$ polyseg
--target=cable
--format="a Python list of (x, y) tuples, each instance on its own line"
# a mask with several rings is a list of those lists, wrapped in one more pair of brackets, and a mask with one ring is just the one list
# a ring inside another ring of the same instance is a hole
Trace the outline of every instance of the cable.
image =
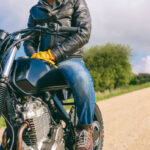
[[(7, 50), (8, 46), (12, 39), (10, 38), (12, 36), (9, 36), (9, 38), (7, 38), (8, 41), (7, 42), (5, 46), (3, 51), (3, 55), (4, 55), (6, 50)], [(4, 56), (1, 56), (0, 65), (2, 63), (3, 57)], [(2, 48), (3, 45), (1, 45), (1, 49)], [(4, 44), (6, 41), (3, 43)], [(0, 50), (0, 52), (1, 51), (3, 50)], [(10, 40), (8, 40), (8, 39), (9, 39)]]
[(8, 53), (12, 48), (16, 46), (23, 41), (29, 38), (31, 36), (28, 36), (20, 40), (18, 40), (9, 47), (8, 48), (4, 53), (0, 61), (0, 65), (2, 63)]
[(12, 126), (3, 113), (2, 116), (8, 124), (10, 126), (12, 133), (12, 141), (10, 149), (11, 150), (13, 149), (14, 141), (15, 133), (14, 135), (14, 130)]
[(29, 28), (21, 30), (11, 33), (11, 35), (15, 35), (23, 33), (29, 31), (31, 31), (32, 28)]
[(2, 45), (12, 36), (10, 35), (5, 38), (7, 39), (4, 39), (0, 46), (0, 52), (2, 47)]
[(10, 38), (7, 42), (7, 43), (4, 48), (3, 52), (5, 52), (6, 51), (8, 47), (10, 42), (11, 42), (12, 39)]
[[(48, 34), (60, 36), (66, 38), (68, 38), (68, 36), (61, 34), (60, 34), (53, 32), (54, 33), (47, 31), (42, 31), (42, 28), (36, 29), (38, 28), (29, 28), (27, 29), (22, 30), (12, 33), (12, 36), (13, 35), (21, 33), (27, 32), (28, 30), (29, 34), (28, 32), (29, 35), (30, 32), (29, 32), (30, 30), (31, 32), (31, 35), (26, 36), (28, 37), (21, 38), (23, 39), (18, 40), (15, 42), (10, 46), (5, 50), (3, 55), (0, 61), (0, 65), (1, 64), (10, 50), (17, 45), (23, 41), (24, 41), (30, 38), (32, 34), (32, 33), (33, 32), (36, 32)], [(7, 38), (7, 41), (11, 36), (11, 35), (9, 35), (5, 40), (5, 42)], [(11, 38), (9, 41), (10, 43)], [(8, 42), (7, 45), (8, 47)], [(36, 34), (34, 33), (33, 34)]]

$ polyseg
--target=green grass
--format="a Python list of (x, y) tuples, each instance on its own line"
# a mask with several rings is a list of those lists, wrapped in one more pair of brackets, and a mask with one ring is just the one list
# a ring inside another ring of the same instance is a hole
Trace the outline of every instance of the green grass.
[[(102, 93), (100, 92), (96, 92), (96, 102), (110, 98), (124, 94), (138, 90), (150, 87), (150, 82), (143, 84), (140, 85), (130, 86), (123, 87), (115, 90), (108, 91), (110, 90), (108, 90)], [(1, 116), (0, 121), (0, 127), (4, 127), (5, 126), (5, 122), (3, 118)], [(68, 110), (72, 107), (70, 106), (65, 106), (65, 109)], [(69, 100), (66, 101), (68, 102), (73, 102), (73, 99)]]
[(5, 122), (3, 118), (1, 116), (0, 118), (0, 127), (5, 127)]
[(138, 90), (150, 87), (150, 82), (147, 83), (146, 83), (139, 85), (134, 85), (130, 86), (132, 85), (124, 87), (114, 90), (109, 91), (111, 90), (108, 90), (102, 93), (100, 92), (96, 92), (96, 102), (110, 98), (124, 94), (132, 92)]
[[(107, 90), (104, 92), (96, 92), (96, 102), (110, 98), (124, 94), (132, 92), (138, 90), (150, 87), (150, 82), (145, 83), (140, 85), (131, 85), (124, 87), (113, 90), (109, 91), (111, 90)], [(65, 106), (65, 109), (68, 110), (72, 107), (70, 106)], [(67, 102), (73, 102), (72, 98), (71, 100), (67, 100)]]

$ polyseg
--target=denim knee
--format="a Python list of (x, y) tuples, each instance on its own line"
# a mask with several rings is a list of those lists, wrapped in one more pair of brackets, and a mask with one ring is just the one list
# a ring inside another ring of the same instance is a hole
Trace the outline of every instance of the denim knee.
[(73, 85), (76, 90), (77, 92), (78, 90), (78, 94), (83, 97), (89, 96), (90, 93), (88, 92), (91, 92), (90, 89), (91, 86), (93, 86), (93, 83), (91, 79), (90, 78), (90, 77), (86, 71), (81, 71), (83, 72), (79, 72), (77, 75), (73, 77), (74, 83)]

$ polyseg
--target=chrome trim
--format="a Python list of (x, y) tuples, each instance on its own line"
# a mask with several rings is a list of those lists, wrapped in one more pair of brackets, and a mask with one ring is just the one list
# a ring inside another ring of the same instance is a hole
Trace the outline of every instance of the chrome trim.
[[(10, 72), (13, 65), (13, 63), (15, 59), (15, 57), (18, 49), (15, 45), (14, 49), (13, 47), (11, 51), (7, 56), (9, 55), (9, 57), (6, 61), (4, 67), (4, 69), (2, 73), (2, 76), (7, 77), (5, 78), (9, 77)], [(21, 36), (20, 34), (16, 36), (15, 39), (15, 40), (19, 40)]]

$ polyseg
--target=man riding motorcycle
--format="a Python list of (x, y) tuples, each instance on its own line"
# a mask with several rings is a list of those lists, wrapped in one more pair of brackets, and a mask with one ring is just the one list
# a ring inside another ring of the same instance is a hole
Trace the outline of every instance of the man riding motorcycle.
[[(77, 109), (77, 114), (79, 119), (77, 128), (78, 138), (76, 145), (76, 150), (93, 150), (92, 130), (92, 126), (94, 113), (95, 99), (95, 94), (92, 79), (88, 71), (84, 65), (82, 61), (82, 55), (83, 53), (81, 48), (89, 41), (91, 30), (91, 20), (88, 8), (85, 0), (40, 0), (37, 5), (33, 6), (30, 11), (30, 14), (28, 22), (28, 27), (33, 27), (39, 25), (47, 26), (51, 28), (56, 28), (60, 26), (67, 27), (79, 27), (78, 33), (66, 34), (68, 37), (67, 39), (62, 37), (54, 36), (50, 35), (34, 36), (28, 40), (24, 42), (24, 47), (26, 55), (34, 59), (43, 59), (52, 63), (56, 63), (56, 64), (63, 75), (65, 79), (71, 88), (73, 92), (74, 97)], [(40, 52), (37, 52), (38, 46)]]

